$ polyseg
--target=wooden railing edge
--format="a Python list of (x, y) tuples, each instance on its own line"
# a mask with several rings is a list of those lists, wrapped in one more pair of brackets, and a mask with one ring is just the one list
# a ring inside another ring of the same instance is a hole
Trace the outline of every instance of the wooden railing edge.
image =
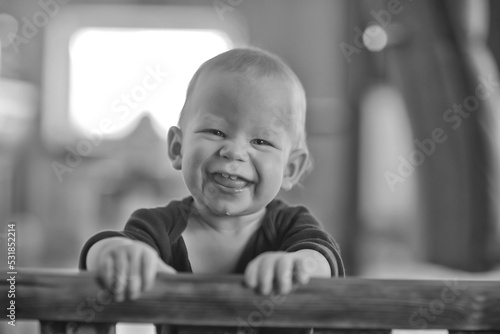
[(67, 323), (105, 323), (128, 322), (157, 323), (185, 326), (226, 326), (246, 328), (274, 327), (281, 328), (305, 328), (312, 327), (327, 330), (355, 329), (360, 330), (420, 329), (448, 329), (458, 331), (500, 331), (500, 281), (426, 280), (388, 280), (355, 278), (333, 279), (312, 279), (308, 285), (299, 287), (288, 295), (261, 296), (245, 286), (241, 276), (218, 276), (183, 274), (158, 276), (153, 289), (137, 300), (117, 303), (112, 300), (110, 292), (100, 286), (94, 274), (89, 272), (65, 273), (43, 270), (19, 269), (14, 284), (15, 298), (4, 298), (12, 288), (8, 275), (2, 274), (0, 284), (1, 306), (5, 311), (14, 299), (16, 320), (35, 319), (45, 323), (63, 321)]

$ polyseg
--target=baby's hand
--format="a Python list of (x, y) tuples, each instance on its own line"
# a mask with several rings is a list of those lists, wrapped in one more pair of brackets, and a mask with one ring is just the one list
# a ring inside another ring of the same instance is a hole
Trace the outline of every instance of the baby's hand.
[[(94, 257), (93, 266), (97, 271), (99, 279), (103, 282), (104, 286), (112, 292), (116, 301), (122, 301), (125, 299), (137, 299), (141, 293), (149, 290), (153, 285), (157, 272), (172, 273), (177, 272), (173, 268), (164, 263), (158, 256), (157, 252), (152, 247), (142, 242), (118, 237), (103, 240), (93, 246), (89, 252), (88, 259), (93, 256)], [(96, 248), (92, 254), (91, 252), (95, 246)]]
[(330, 266), (324, 257), (319, 253), (313, 250), (302, 250), (295, 252), (267, 252), (260, 255), (250, 262), (245, 271), (245, 283), (250, 287), (257, 290), (264, 295), (269, 295), (273, 289), (277, 291), (281, 294), (286, 294), (292, 291), (294, 284), (304, 285), (308, 283), (311, 277), (330, 277)]

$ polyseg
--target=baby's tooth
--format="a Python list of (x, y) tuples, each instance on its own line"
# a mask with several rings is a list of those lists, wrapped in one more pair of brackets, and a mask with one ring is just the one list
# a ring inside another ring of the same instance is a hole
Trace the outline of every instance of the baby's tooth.
[(221, 173), (222, 176), (226, 178), (230, 177), (229, 176), (229, 174), (225, 173)]
[(230, 176), (230, 179), (235, 180), (238, 178), (235, 176)]

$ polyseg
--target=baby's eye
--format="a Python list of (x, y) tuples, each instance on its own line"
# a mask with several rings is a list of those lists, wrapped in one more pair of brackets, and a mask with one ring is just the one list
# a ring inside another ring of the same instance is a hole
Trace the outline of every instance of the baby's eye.
[(261, 139), (254, 139), (250, 142), (257, 145), (272, 146), (274, 146), (271, 143), (265, 140)]
[(209, 129), (205, 131), (207, 132), (214, 135), (221, 137), (225, 137), (225, 134), (222, 132), (218, 130), (214, 129)]

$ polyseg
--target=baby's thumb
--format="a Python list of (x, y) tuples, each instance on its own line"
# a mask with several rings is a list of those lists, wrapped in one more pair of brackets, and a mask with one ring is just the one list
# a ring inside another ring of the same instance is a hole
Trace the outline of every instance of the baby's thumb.
[(177, 271), (172, 267), (168, 265), (164, 262), (161, 260), (158, 261), (157, 271), (158, 273), (173, 274), (177, 273)]

